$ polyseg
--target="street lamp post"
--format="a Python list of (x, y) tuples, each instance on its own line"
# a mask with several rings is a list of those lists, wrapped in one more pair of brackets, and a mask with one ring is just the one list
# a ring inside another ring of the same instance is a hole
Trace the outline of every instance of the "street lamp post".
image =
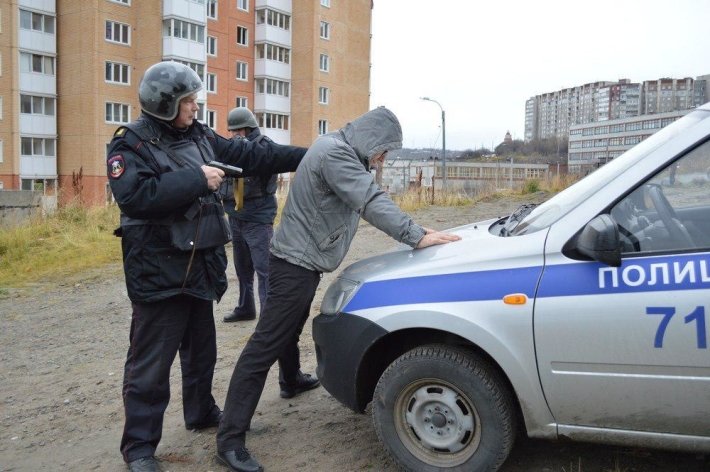
[(433, 102), (437, 104), (441, 110), (442, 134), (442, 165), (443, 181), (442, 188), (445, 192), (447, 185), (446, 159), (446, 145), (445, 116), (445, 112), (443, 108), (439, 102), (431, 98), (427, 97), (419, 97), (423, 100)]

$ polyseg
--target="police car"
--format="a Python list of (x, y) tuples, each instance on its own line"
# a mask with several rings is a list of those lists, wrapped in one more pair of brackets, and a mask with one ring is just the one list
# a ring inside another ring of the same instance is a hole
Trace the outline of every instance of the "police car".
[(371, 401), (374, 427), (381, 442), (402, 469), (421, 471), (446, 470), (495, 470), (505, 461), (519, 430), (534, 438), (559, 438), (700, 452), (710, 452), (710, 177), (710, 103), (700, 107), (540, 205), (525, 205), (506, 218), (480, 222), (450, 230), (463, 238), (458, 242), (417, 250), (399, 250), (357, 262), (344, 270), (328, 289), (312, 326), (318, 361), (317, 374), (326, 390), (347, 406), (361, 413)]

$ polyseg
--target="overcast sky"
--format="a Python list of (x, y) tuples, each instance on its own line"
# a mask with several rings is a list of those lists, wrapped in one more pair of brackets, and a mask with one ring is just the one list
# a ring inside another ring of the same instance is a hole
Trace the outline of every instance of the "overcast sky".
[(568, 0), (374, 0), (372, 46), (371, 107), (385, 105), (397, 114), (403, 127), (404, 147), (441, 147), (441, 111), (437, 104), (420, 100), (423, 95), (437, 100), (446, 112), (446, 148), (462, 150), (499, 145), (508, 130), (515, 139), (524, 139), (524, 105), (528, 98), (544, 93), (597, 81), (627, 78), (634, 82), (665, 77), (682, 78), (710, 74), (710, 0), (598, 0), (591, 2)]

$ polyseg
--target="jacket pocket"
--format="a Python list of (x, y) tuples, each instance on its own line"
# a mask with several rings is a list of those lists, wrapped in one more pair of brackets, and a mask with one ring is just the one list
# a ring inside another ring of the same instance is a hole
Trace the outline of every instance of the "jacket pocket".
[(328, 251), (335, 247), (339, 246), (342, 242), (347, 229), (346, 225), (341, 225), (319, 242), (318, 246), (321, 251)]

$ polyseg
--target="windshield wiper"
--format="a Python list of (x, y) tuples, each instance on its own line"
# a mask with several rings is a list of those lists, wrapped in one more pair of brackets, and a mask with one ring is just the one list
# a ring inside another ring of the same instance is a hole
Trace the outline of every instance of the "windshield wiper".
[(527, 217), (538, 204), (531, 203), (522, 205), (513, 212), (507, 219), (505, 225), (502, 229), (500, 234), (504, 237), (511, 236), (513, 232), (520, 222), (526, 217)]

